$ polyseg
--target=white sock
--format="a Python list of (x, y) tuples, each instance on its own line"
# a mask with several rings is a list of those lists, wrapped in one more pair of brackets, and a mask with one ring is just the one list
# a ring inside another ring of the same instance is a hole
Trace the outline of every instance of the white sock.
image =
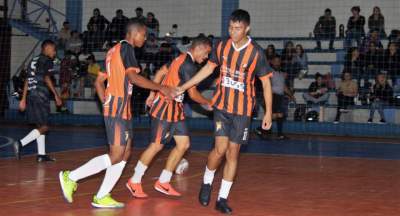
[(163, 183), (170, 182), (172, 176), (172, 172), (168, 171), (169, 170), (164, 169), (160, 175), (159, 179), (160, 183)]
[(38, 155), (44, 155), (46, 154), (45, 149), (45, 135), (41, 135), (35, 140), (37, 141), (37, 145)]
[(40, 130), (35, 129), (33, 130), (29, 133), (22, 139), (20, 141), (22, 145), (23, 146), (24, 146), (28, 144), (34, 140), (35, 140), (41, 135), (39, 131)]
[(103, 154), (105, 155), (98, 156), (92, 159), (83, 165), (74, 170), (70, 172), (69, 178), (74, 181), (78, 181), (79, 180), (95, 174), (111, 166), (112, 164), (108, 154)]
[(141, 183), (141, 181), (142, 177), (147, 169), (147, 166), (145, 165), (139, 160), (135, 168), (134, 174), (131, 179), (132, 182), (135, 183)]
[(233, 182), (227, 181), (223, 179), (222, 180), (221, 186), (219, 191), (218, 200), (221, 198), (226, 199), (227, 199), (228, 196)]
[(203, 178), (203, 183), (205, 184), (209, 184), (211, 185), (213, 181), (216, 170), (212, 170), (208, 169), (208, 168), (206, 165), (205, 172)]
[(118, 163), (111, 166), (107, 168), (105, 176), (98, 192), (96, 195), (97, 198), (101, 198), (111, 192), (111, 190), (112, 190), (122, 174), (124, 168), (126, 164), (126, 161), (122, 161)]

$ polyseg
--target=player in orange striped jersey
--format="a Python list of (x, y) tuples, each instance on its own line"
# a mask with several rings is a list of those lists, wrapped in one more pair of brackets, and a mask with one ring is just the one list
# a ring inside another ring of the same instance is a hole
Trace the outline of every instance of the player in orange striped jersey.
[[(135, 198), (146, 198), (147, 194), (142, 191), (141, 180), (148, 166), (154, 157), (173, 136), (176, 145), (172, 150), (168, 158), (164, 169), (161, 173), (159, 180), (155, 183), (154, 188), (158, 191), (167, 195), (174, 196), (182, 196), (172, 187), (170, 183), (173, 171), (189, 147), (190, 142), (186, 125), (184, 119), (184, 115), (183, 104), (184, 94), (179, 95), (174, 101), (169, 100), (159, 92), (152, 92), (147, 100), (147, 104), (151, 107), (150, 114), (152, 119), (151, 128), (151, 143), (141, 156), (135, 168), (134, 176), (125, 184)], [(163, 66), (157, 73), (154, 79), (156, 83), (172, 87), (177, 87), (190, 79), (197, 71), (196, 63), (201, 63), (206, 59), (211, 50), (211, 42), (205, 36), (200, 36), (194, 39), (188, 52), (182, 54), (169, 63)], [(197, 90), (195, 86), (188, 90), (189, 97), (196, 102), (206, 106), (210, 106), (210, 101), (202, 96)]]
[[(120, 208), (125, 205), (111, 198), (110, 192), (113, 188), (119, 179), (130, 155), (131, 149), (132, 127), (132, 120), (130, 103), (132, 92), (132, 85), (134, 84), (140, 87), (158, 91), (172, 99), (176, 96), (176, 91), (172, 88), (155, 83), (139, 75), (140, 69), (135, 57), (134, 47), (139, 47), (143, 46), (146, 36), (146, 27), (144, 23), (137, 19), (131, 19), (126, 26), (126, 38), (108, 51), (106, 59), (106, 69), (107, 73), (100, 73), (95, 84), (98, 95), (103, 105), (103, 113), (109, 147), (109, 153), (98, 156), (92, 159), (85, 164), (72, 171), (60, 171), (59, 178), (61, 187), (64, 197), (69, 203), (73, 203), (73, 194), (77, 187), (77, 181), (102, 171), (106, 169), (105, 177), (97, 194), (93, 197), (92, 206), (99, 208)], [(107, 87), (105, 88), (104, 83), (107, 79)]]
[(255, 104), (255, 89), (254, 82), (257, 75), (262, 82), (263, 90), (266, 107), (266, 112), (262, 124), (262, 129), (268, 129), (271, 127), (272, 105), (272, 93), (270, 79), (272, 72), (268, 65), (262, 48), (248, 36), (250, 29), (250, 17), (249, 12), (239, 9), (231, 14), (229, 26), (229, 32), (230, 38), (222, 41), (218, 44), (209, 61), (190, 81), (181, 86), (180, 90), (185, 90), (190, 88), (200, 82), (211, 74), (217, 66), (220, 66), (220, 75), (216, 85), (216, 89), (212, 102), (214, 110), (215, 136), (215, 147), (209, 154), (208, 160), (199, 196), (200, 203), (205, 206), (209, 204), (211, 192), (211, 187), (215, 172), (224, 157), (227, 159), (223, 171), (223, 178), (216, 205), (216, 209), (224, 213), (231, 213), (232, 209), (227, 205), (227, 198), (234, 179), (235, 178), (241, 144), (247, 144), (250, 131), (249, 128), (251, 120), (252, 111)]

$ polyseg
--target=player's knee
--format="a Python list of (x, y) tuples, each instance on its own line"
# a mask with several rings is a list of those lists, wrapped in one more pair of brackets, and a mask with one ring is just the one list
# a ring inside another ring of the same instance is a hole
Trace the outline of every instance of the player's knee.
[(226, 152), (226, 159), (230, 161), (237, 161), (239, 153), (239, 148), (228, 148)]
[(48, 130), (48, 126), (40, 126), (38, 129), (40, 133), (41, 134), (45, 134)]
[(111, 153), (110, 156), (111, 163), (114, 164), (118, 163), (122, 161), (124, 157), (124, 153)]
[(218, 148), (218, 147), (214, 149), (215, 154), (219, 157), (223, 157), (225, 154), (227, 150), (226, 148)]
[(185, 143), (180, 144), (176, 146), (177, 150), (182, 152), (186, 152), (189, 148), (190, 146), (189, 142), (185, 142)]
[(151, 145), (151, 149), (156, 152), (158, 152), (162, 150), (164, 146), (163, 144), (159, 143), (152, 143)]

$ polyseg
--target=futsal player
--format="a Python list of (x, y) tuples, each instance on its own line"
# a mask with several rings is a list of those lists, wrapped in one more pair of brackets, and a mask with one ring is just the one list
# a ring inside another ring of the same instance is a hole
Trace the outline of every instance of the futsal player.
[(55, 159), (47, 155), (45, 149), (45, 136), (49, 129), (48, 124), (48, 119), (50, 112), (50, 99), (53, 95), (57, 106), (61, 106), (62, 102), (53, 84), (52, 79), (54, 68), (53, 61), (56, 55), (56, 46), (54, 42), (50, 40), (44, 40), (41, 45), (41, 54), (35, 57), (30, 61), (27, 72), (27, 78), (25, 82), (22, 98), (19, 104), (20, 111), (27, 111), (27, 116), (30, 123), (35, 125), (35, 128), (23, 138), (13, 143), (13, 145), (16, 157), (19, 161), (21, 148), (36, 140), (38, 153), (37, 158), (37, 162), (41, 162), (54, 161)]
[[(181, 159), (190, 145), (187, 127), (185, 121), (183, 104), (184, 94), (181, 94), (172, 101), (168, 100), (161, 93), (152, 91), (147, 100), (147, 104), (151, 107), (150, 114), (152, 119), (151, 124), (151, 143), (142, 154), (135, 168), (133, 177), (125, 184), (135, 198), (145, 198), (149, 196), (143, 190), (141, 184), (142, 177), (156, 154), (169, 142), (171, 138), (174, 138), (176, 145), (171, 151), (167, 160), (166, 164), (154, 186), (155, 190), (170, 196), (181, 196), (181, 194), (172, 187), (170, 183), (173, 172)], [(188, 52), (182, 54), (169, 63), (163, 66), (157, 73), (154, 79), (154, 82), (173, 87), (177, 87), (190, 79), (198, 71), (196, 63), (200, 64), (208, 58), (212, 45), (208, 38), (204, 36), (199, 36), (193, 40)], [(206, 106), (210, 106), (210, 101), (202, 96), (197, 90), (195, 86), (188, 90), (188, 94), (192, 100)]]
[[(126, 34), (125, 39), (110, 49), (107, 54), (106, 61), (106, 73), (99, 74), (95, 83), (97, 93), (103, 105), (103, 113), (109, 147), (109, 153), (98, 156), (92, 159), (85, 164), (72, 171), (62, 171), (58, 174), (63, 194), (67, 202), (73, 203), (73, 194), (77, 188), (77, 181), (100, 172), (106, 170), (105, 176), (99, 190), (93, 198), (92, 206), (99, 208), (122, 208), (124, 204), (113, 199), (110, 194), (111, 191), (119, 179), (130, 155), (131, 149), (132, 127), (131, 105), (130, 101), (132, 93), (132, 83), (143, 88), (159, 91), (167, 97), (173, 98), (177, 95), (174, 89), (157, 84), (139, 75), (140, 69), (135, 57), (134, 47), (143, 47), (146, 37), (146, 27), (143, 22), (135, 18), (129, 21), (126, 27)], [(106, 89), (103, 82), (107, 80), (108, 84)]]
[(241, 145), (247, 144), (250, 132), (249, 128), (251, 120), (252, 111), (255, 104), (255, 85), (254, 87), (255, 76), (258, 76), (262, 83), (266, 110), (262, 123), (262, 128), (267, 129), (271, 128), (272, 105), (272, 95), (270, 79), (271, 71), (268, 66), (266, 60), (263, 50), (253, 39), (248, 36), (250, 29), (250, 15), (246, 10), (237, 9), (230, 15), (229, 32), (230, 38), (219, 43), (216, 48), (207, 64), (190, 80), (178, 89), (181, 90), (186, 90), (199, 83), (211, 74), (217, 66), (220, 66), (220, 72), (212, 102), (214, 110), (215, 138), (215, 145), (213, 149), (209, 154), (207, 163), (199, 195), (199, 200), (202, 205), (207, 206), (210, 200), (211, 190), (215, 172), (219, 166), (223, 158), (227, 158), (223, 170), (223, 177), (216, 204), (216, 209), (223, 213), (231, 213), (232, 209), (228, 206), (227, 199), (236, 174), (239, 153)]

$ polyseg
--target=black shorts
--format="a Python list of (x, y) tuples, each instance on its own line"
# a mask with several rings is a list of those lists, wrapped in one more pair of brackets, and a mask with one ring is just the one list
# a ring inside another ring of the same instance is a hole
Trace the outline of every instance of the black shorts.
[(243, 116), (231, 114), (221, 110), (214, 109), (214, 120), (215, 132), (215, 136), (224, 136), (229, 138), (229, 141), (233, 142), (237, 144), (247, 144), (249, 138), (251, 118), (248, 116)]
[(154, 143), (166, 144), (170, 141), (173, 136), (187, 136), (189, 135), (185, 121), (171, 122), (165, 121), (167, 120), (162, 120), (155, 118), (152, 117), (151, 124), (151, 142)]
[(35, 92), (36, 93), (29, 93), (27, 97), (27, 104), (26, 111), (29, 123), (39, 125), (47, 125), (50, 112), (50, 101), (48, 97), (48, 96), (43, 93), (39, 93)]
[(110, 145), (126, 145), (129, 140), (132, 139), (132, 120), (126, 120), (121, 118), (109, 117), (104, 117), (105, 126), (108, 143)]
[(273, 98), (272, 109), (273, 113), (284, 113), (284, 95), (274, 94), (273, 93)]

